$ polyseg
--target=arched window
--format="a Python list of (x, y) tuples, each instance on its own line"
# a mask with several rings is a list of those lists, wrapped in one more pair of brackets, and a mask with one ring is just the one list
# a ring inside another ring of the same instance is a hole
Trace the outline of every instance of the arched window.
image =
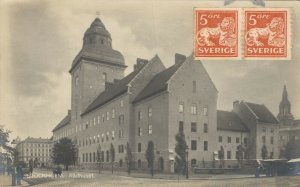
[(106, 162), (109, 162), (109, 151), (106, 151)]

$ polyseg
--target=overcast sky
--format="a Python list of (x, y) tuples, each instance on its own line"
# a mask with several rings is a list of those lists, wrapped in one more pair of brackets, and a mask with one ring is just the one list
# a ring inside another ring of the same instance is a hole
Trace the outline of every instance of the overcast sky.
[[(61, 1), (56, 0), (46, 1), (0, 1), (0, 56), (1, 70), (0, 79), (1, 83), (0, 94), (0, 123), (13, 131), (13, 137), (19, 136), (23, 138), (28, 136), (37, 137), (50, 137), (53, 129), (66, 114), (70, 106), (70, 92), (71, 80), (68, 71), (74, 58), (81, 49), (83, 34), (96, 17), (95, 12), (101, 11), (100, 17), (113, 38), (113, 48), (120, 51), (124, 56), (127, 67), (126, 74), (132, 71), (132, 67), (137, 57), (149, 59), (157, 53), (167, 67), (174, 63), (174, 56), (176, 52), (190, 55), (193, 49), (193, 7), (216, 6), (222, 6), (222, 2), (203, 3), (192, 1), (174, 1), (170, 2), (148, 1), (144, 2), (114, 1), (107, 3), (100, 1)], [(299, 88), (300, 82), (299, 71), (300, 67), (299, 57), (296, 53), (300, 51), (299, 36), (295, 33), (300, 33), (299, 1), (292, 5), (284, 4), (288, 6), (294, 7), (293, 20), (293, 61), (203, 61), (205, 66), (219, 92), (218, 101), (218, 109), (231, 110), (233, 100), (243, 100), (266, 105), (276, 117), (284, 83), (286, 83), (292, 107), (292, 112), (296, 118), (300, 118), (300, 107)], [(267, 6), (280, 6), (276, 3), (271, 3), (267, 2)], [(241, 6), (240, 2), (236, 2), (230, 7)], [(250, 2), (243, 2), (247, 6), (252, 6)]]

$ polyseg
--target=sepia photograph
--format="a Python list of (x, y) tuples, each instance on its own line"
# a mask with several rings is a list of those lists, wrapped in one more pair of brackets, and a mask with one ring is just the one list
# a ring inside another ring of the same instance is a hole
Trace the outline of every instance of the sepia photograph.
[(1, 0), (0, 8), (0, 187), (15, 186), (134, 186), (191, 187), (198, 186), (209, 187), (256, 186), (260, 187), (279, 186), (300, 186), (300, 74), (300, 54), (300, 5), (300, 1), (238, 0), (142, 0), (107, 1), (103, 0), (80, 1), (76, 0)]

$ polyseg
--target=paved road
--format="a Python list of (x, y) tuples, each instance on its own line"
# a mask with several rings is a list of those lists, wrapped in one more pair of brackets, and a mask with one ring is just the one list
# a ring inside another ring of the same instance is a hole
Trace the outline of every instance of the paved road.
[[(228, 179), (219, 180), (215, 178), (214, 180), (201, 179), (193, 180), (186, 180), (182, 179), (178, 180), (154, 179), (142, 178), (136, 178), (124, 176), (112, 175), (107, 173), (105, 174), (94, 174), (79, 172), (81, 173), (76, 173), (72, 172), (70, 176), (66, 171), (63, 178), (59, 178), (53, 179), (51, 178), (45, 179), (45, 183), (37, 185), (35, 186), (73, 186), (77, 187), (90, 186), (98, 186), (105, 187), (120, 186), (124, 187), (131, 186), (146, 187), (151, 186), (156, 187), (160, 186), (165, 187), (183, 187), (181, 186), (190, 187), (227, 187), (265, 187), (274, 186), (279, 187), (296, 186), (294, 187), (300, 186), (300, 176), (286, 177), (262, 178), (250, 178)], [(36, 174), (47, 173), (45, 172), (36, 172)]]

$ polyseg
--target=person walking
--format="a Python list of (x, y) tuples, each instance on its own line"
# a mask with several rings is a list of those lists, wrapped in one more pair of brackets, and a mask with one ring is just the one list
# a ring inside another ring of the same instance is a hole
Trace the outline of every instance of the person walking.
[(17, 185), (21, 185), (21, 181), (23, 177), (23, 170), (21, 165), (20, 164), (16, 167), (16, 171), (17, 175), (16, 173), (17, 181)]

